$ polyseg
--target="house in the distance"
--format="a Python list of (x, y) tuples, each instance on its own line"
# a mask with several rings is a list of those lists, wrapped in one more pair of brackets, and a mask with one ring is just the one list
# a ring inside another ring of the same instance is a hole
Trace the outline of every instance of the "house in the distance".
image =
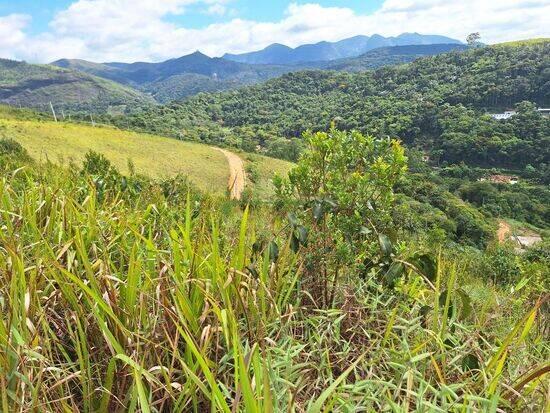
[(542, 116), (546, 117), (550, 117), (550, 108), (538, 108), (537, 110)]
[(478, 181), (488, 181), (492, 183), (503, 184), (508, 184), (513, 185), (518, 183), (520, 179), (516, 176), (508, 175), (495, 174), (493, 175), (489, 175), (491, 176), (484, 178), (482, 178)]
[(505, 120), (510, 118), (515, 115), (516, 115), (517, 112), (513, 110), (509, 110), (502, 113), (490, 114), (491, 117), (497, 120)]

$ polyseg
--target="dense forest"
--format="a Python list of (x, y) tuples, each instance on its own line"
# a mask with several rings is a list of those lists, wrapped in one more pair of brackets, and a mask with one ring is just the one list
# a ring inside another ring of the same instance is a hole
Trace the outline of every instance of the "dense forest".
[[(111, 118), (105, 119), (122, 127), (136, 128), (171, 135), (178, 138), (235, 146), (247, 150), (261, 150), (272, 156), (296, 160), (301, 148), (300, 137), (305, 130), (327, 130), (332, 122), (345, 131), (353, 129), (379, 136), (397, 136), (409, 147), (415, 147), (427, 152), (434, 163), (442, 165), (463, 162), (472, 165), (523, 169), (529, 165), (540, 171), (546, 169), (549, 162), (550, 120), (536, 112), (536, 106), (550, 106), (550, 41), (541, 40), (536, 42), (498, 45), (419, 59), (413, 63), (354, 74), (317, 71), (291, 73), (261, 85), (219, 94), (203, 94), (185, 101), (147, 110), (128, 118)], [(486, 114), (516, 107), (520, 114), (506, 121), (497, 121)]]

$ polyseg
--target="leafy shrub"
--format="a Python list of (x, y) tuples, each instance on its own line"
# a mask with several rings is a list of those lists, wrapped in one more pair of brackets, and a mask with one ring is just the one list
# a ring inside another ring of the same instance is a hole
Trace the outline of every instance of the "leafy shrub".
[(519, 259), (514, 251), (509, 246), (495, 245), (489, 248), (483, 259), (482, 269), (486, 278), (496, 284), (507, 285), (517, 283), (521, 278), (521, 270), (519, 264)]
[(22, 161), (28, 161), (31, 159), (28, 153), (24, 147), (18, 142), (12, 139), (8, 138), (0, 139), (0, 157), (4, 157), (8, 156), (16, 159)]
[(389, 238), (383, 234), (392, 230), (391, 213), (393, 202), (393, 186), (406, 170), (406, 160), (403, 147), (395, 140), (379, 139), (356, 132), (342, 132), (333, 128), (329, 132), (308, 133), (304, 135), (309, 147), (302, 155), (296, 167), (290, 171), (288, 178), (276, 182), (276, 191), (279, 202), (290, 212), (289, 219), (293, 230), (291, 239), (294, 249), (303, 248), (307, 276), (312, 286), (313, 298), (326, 306), (332, 302), (337, 279), (342, 272), (359, 273), (363, 261), (371, 259), (378, 251), (378, 243), (385, 250), (384, 255), (390, 255)]

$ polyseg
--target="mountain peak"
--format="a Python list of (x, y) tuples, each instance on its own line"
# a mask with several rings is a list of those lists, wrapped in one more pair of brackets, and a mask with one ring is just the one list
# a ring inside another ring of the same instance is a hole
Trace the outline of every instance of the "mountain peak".
[(395, 37), (387, 37), (377, 34), (370, 36), (358, 35), (335, 42), (322, 41), (314, 44), (307, 44), (293, 48), (277, 43), (272, 44), (262, 50), (240, 54), (227, 54), (222, 57), (226, 59), (242, 63), (255, 64), (278, 64), (282, 65), (318, 61), (329, 61), (344, 58), (357, 57), (375, 48), (423, 44), (423, 45), (461, 43), (457, 40), (443, 36), (433, 35), (423, 35), (415, 32), (413, 33), (403, 33)]
[(197, 51), (182, 57), (195, 57), (206, 58), (210, 59), (210, 57), (203, 53), (199, 50), (195, 50)]

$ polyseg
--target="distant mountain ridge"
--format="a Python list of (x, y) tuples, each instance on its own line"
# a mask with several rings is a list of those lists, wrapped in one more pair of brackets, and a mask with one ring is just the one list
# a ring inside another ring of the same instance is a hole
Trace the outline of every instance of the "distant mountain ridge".
[(404, 33), (395, 37), (385, 37), (375, 34), (371, 36), (360, 35), (334, 42), (323, 41), (313, 44), (302, 45), (295, 48), (276, 43), (258, 51), (240, 54), (232, 54), (226, 53), (222, 58), (241, 63), (258, 64), (276, 64), (280, 65), (297, 64), (310, 62), (327, 61), (346, 58), (356, 57), (376, 48), (384, 47), (414, 45), (453, 44), (461, 44), (462, 42), (445, 36), (435, 35), (424, 35), (416, 33)]
[(81, 71), (134, 87), (150, 94), (157, 100), (161, 102), (183, 98), (201, 91), (219, 91), (260, 82), (286, 73), (296, 69), (292, 67), (276, 65), (250, 65), (219, 58), (212, 58), (198, 51), (188, 55), (157, 63), (140, 62), (132, 63), (121, 63), (117, 62), (103, 63), (96, 63), (80, 60), (61, 59), (52, 63), (52, 65)]

